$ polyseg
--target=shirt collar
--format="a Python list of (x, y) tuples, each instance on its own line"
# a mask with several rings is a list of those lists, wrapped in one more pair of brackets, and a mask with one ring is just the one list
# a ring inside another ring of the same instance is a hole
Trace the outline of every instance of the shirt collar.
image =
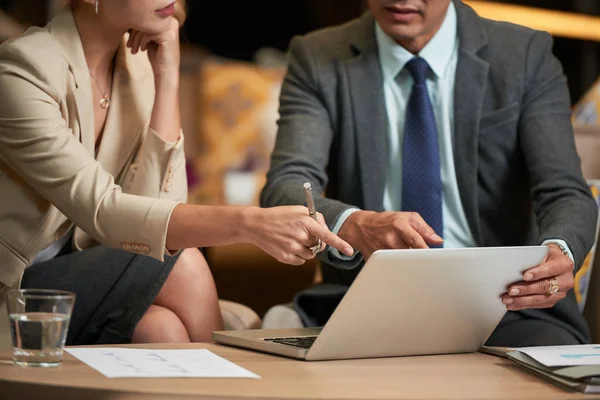
[[(457, 19), (456, 10), (453, 2), (450, 2), (446, 16), (440, 28), (418, 55), (426, 60), (437, 78), (442, 77), (447, 66), (451, 58), (457, 42)], [(389, 36), (383, 32), (378, 23), (375, 23), (375, 34), (379, 52), (379, 57), (382, 68), (384, 80), (395, 79), (398, 74), (411, 59), (415, 57), (412, 53), (405, 49)]]

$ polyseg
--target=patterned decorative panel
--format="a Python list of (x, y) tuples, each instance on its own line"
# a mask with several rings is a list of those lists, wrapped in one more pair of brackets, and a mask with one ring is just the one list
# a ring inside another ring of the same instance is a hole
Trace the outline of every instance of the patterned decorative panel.
[(258, 204), (258, 195), (264, 183), (276, 134), (276, 123), (278, 116), (278, 98), (285, 68), (263, 68), (251, 63), (232, 61), (208, 60), (203, 63), (200, 73), (198, 123), (199, 128), (197, 141), (202, 149), (197, 156), (189, 161), (188, 176), (190, 187), (190, 202), (206, 204)]
[(578, 124), (587, 125), (600, 125), (600, 79), (598, 79), (575, 106), (573, 116), (573, 122)]
[[(575, 276), (575, 287), (574, 289), (576, 297), (580, 309), (582, 312), (584, 308), (591, 276), (592, 268), (596, 254), (596, 239), (594, 245), (585, 260), (582, 266)], [(600, 181), (596, 180), (591, 181), (587, 181), (598, 206), (600, 207)]]

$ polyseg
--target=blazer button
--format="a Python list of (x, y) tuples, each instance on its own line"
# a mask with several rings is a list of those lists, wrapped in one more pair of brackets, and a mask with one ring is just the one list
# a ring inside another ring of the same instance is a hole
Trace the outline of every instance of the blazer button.
[(148, 254), (150, 251), (149, 247), (145, 245), (142, 245), (141, 247), (140, 245), (142, 253), (144, 254)]
[(133, 252), (139, 253), (140, 251), (140, 246), (137, 244), (132, 244), (132, 248)]
[(122, 244), (122, 248), (127, 251), (129, 252), (133, 249), (131, 249), (131, 244), (124, 242)]

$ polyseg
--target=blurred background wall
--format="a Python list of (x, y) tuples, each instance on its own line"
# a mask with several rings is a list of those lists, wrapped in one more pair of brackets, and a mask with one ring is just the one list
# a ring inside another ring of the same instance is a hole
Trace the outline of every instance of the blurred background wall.
[[(325, 26), (337, 24), (360, 15), (364, 7), (364, 0), (302, 0), (290, 1), (264, 0), (255, 2), (237, 1), (230, 2), (226, 1), (192, 0), (190, 6), (191, 19), (186, 28), (187, 37), (192, 42), (203, 45), (220, 55), (236, 58), (250, 59), (255, 51), (262, 46), (272, 46), (284, 51), (292, 36)], [(572, 39), (556, 38), (555, 52), (562, 62), (569, 79), (569, 85), (574, 103), (585, 92), (600, 73), (599, 59), (600, 47), (598, 43)], [(600, 0), (502, 0), (498, 2), (517, 4), (542, 8), (583, 13), (600, 16)]]
[[(263, 47), (271, 47), (284, 51), (292, 36), (296, 34), (302, 34), (314, 29), (344, 22), (359, 15), (365, 7), (364, 0), (305, 0), (285, 1), (277, 0), (243, 1), (189, 0), (189, 18), (184, 30), (186, 40), (193, 44), (202, 46), (214, 54), (240, 60), (251, 60), (256, 51)], [(597, 77), (600, 71), (600, 45), (596, 42), (590, 42), (574, 39), (556, 38), (555, 52), (563, 64), (569, 79), (569, 85), (573, 102), (577, 102)], [(0, 9), (7, 11), (20, 22), (27, 25), (43, 25), (61, 4), (62, 0), (0, 0)], [(600, 0), (498, 0), (498, 2), (596, 15), (600, 15)]]

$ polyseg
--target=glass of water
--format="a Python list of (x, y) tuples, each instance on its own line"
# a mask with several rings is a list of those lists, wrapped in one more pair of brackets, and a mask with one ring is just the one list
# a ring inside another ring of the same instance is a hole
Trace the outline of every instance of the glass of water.
[(63, 349), (65, 343), (71, 315), (75, 299), (75, 294), (67, 291), (35, 289), (17, 289), (7, 292), (7, 303), (13, 346), (13, 359), (16, 365), (24, 367), (52, 367), (61, 365)]

